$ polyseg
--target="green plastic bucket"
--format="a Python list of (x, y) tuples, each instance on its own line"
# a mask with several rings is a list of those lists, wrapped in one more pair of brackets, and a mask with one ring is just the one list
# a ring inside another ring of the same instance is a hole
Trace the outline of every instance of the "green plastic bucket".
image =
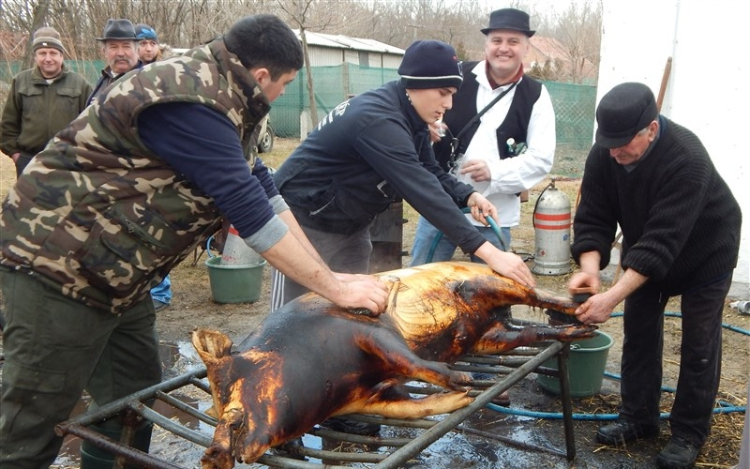
[[(568, 369), (570, 393), (572, 397), (588, 397), (599, 393), (602, 385), (609, 350), (613, 344), (612, 337), (601, 331), (596, 331), (596, 336), (589, 339), (572, 342), (568, 363)], [(554, 394), (560, 394), (560, 384), (557, 378), (541, 374), (537, 374), (537, 381), (543, 389)], [(545, 362), (541, 366), (555, 370), (559, 369), (556, 355)]]
[(221, 265), (221, 256), (209, 257), (205, 262), (208, 270), (211, 291), (213, 300), (218, 303), (251, 303), (257, 301), (260, 295), (263, 277), (263, 269), (266, 264), (265, 260), (258, 264), (246, 265)]

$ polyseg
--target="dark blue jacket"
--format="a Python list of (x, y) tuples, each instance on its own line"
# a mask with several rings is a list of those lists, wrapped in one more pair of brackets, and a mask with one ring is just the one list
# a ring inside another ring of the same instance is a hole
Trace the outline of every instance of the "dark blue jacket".
[(350, 234), (367, 227), (376, 215), (386, 210), (390, 203), (400, 197), (437, 227), (466, 252), (474, 252), (485, 240), (457, 208), (466, 206), (466, 201), (474, 189), (444, 172), (436, 163), (430, 142), (428, 128), (418, 115), (407, 97), (405, 87), (395, 81), (344, 102), (328, 114), (276, 172), (274, 179), (279, 190), (301, 225), (326, 232)]

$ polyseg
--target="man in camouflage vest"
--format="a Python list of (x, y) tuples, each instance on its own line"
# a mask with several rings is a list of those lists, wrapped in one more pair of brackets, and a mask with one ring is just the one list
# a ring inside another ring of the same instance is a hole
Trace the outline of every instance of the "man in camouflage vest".
[[(266, 167), (253, 153), (252, 132), (304, 63), (299, 42), (289, 27), (271, 14), (241, 18), (225, 35), (187, 53), (126, 76), (104, 91), (77, 119), (57, 134), (49, 146), (33, 159), (3, 203), (0, 224), (0, 266), (5, 307), (4, 361), (0, 407), (0, 468), (44, 468), (53, 462), (63, 442), (53, 431), (55, 424), (67, 419), (85, 388), (99, 407), (161, 381), (154, 308), (148, 293), (168, 272), (219, 228), (224, 214), (252, 249), (262, 254), (277, 269), (341, 306), (383, 312), (388, 294), (385, 285), (374, 277), (331, 273), (310, 244), (275, 187)], [(135, 446), (147, 451), (150, 428), (138, 429)], [(104, 422), (108, 435), (117, 435), (119, 423)]]

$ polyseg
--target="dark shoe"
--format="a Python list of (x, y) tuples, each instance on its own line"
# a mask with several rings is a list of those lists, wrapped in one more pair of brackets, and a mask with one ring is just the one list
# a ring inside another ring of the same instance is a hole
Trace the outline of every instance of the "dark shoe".
[(304, 446), (302, 438), (296, 438), (270, 449), (272, 454), (287, 457), (293, 459), (304, 461), (308, 460), (300, 453)]
[(472, 372), (472, 379), (475, 380), (483, 380), (487, 381), (489, 380), (493, 380), (498, 376), (493, 374), (481, 372)]
[(508, 391), (503, 391), (502, 393), (492, 399), (491, 403), (496, 405), (506, 407), (510, 406), (511, 400)]
[(657, 463), (659, 468), (668, 469), (688, 469), (693, 467), (700, 449), (681, 437), (677, 436), (673, 436), (657, 457)]
[(155, 311), (160, 311), (158, 310), (164, 309), (170, 306), (170, 304), (154, 299), (152, 299)]
[(610, 424), (600, 427), (597, 432), (596, 437), (597, 441), (604, 444), (614, 446), (618, 446), (637, 439), (642, 439), (657, 436), (659, 432), (658, 426), (645, 426), (623, 420), (620, 420)]
[(321, 426), (331, 430), (365, 436), (374, 436), (378, 434), (381, 428), (381, 425), (373, 423), (364, 422), (341, 417), (331, 417), (320, 424)]

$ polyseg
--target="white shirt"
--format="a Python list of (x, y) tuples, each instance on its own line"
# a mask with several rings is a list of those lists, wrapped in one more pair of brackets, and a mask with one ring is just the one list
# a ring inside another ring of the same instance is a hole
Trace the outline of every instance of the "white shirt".
[[(527, 150), (522, 154), (512, 158), (500, 159), (496, 131), (506, 117), (516, 91), (515, 87), (481, 117), (480, 124), (467, 149), (463, 159), (457, 163), (457, 169), (467, 160), (485, 160), (491, 171), (491, 181), (474, 182), (469, 175), (455, 174), (459, 180), (471, 185), (496, 206), (501, 227), (517, 226), (520, 221), (520, 198), (514, 194), (528, 189), (542, 181), (552, 168), (556, 143), (554, 110), (546, 87), (542, 85), (541, 93), (538, 100), (534, 103), (527, 132)], [(512, 85), (505, 85), (493, 90), (486, 75), (486, 62), (481, 60), (471, 72), (477, 76), (478, 87), (476, 99), (477, 110), (481, 110), (499, 94)], [(482, 225), (469, 215), (466, 216), (474, 225)]]

